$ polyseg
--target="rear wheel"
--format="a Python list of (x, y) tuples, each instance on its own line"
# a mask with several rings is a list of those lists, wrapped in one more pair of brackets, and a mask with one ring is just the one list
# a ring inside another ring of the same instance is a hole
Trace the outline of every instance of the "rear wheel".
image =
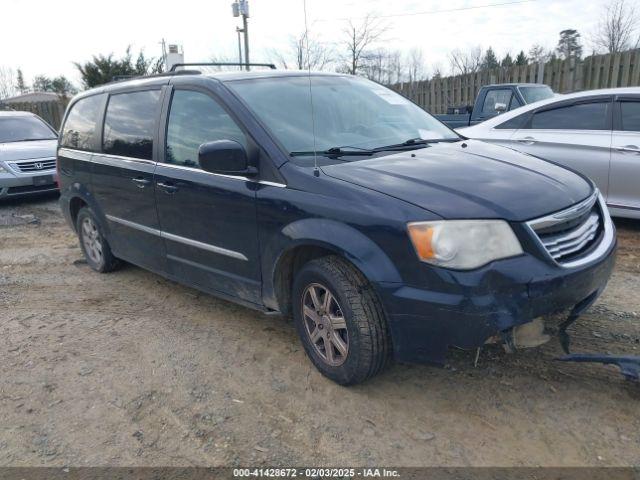
[(99, 272), (105, 273), (116, 269), (120, 263), (118, 259), (113, 256), (109, 245), (104, 236), (100, 226), (92, 211), (87, 207), (83, 207), (78, 214), (76, 222), (76, 228), (80, 242), (80, 245), (88, 265), (93, 269)]
[(293, 289), (293, 312), (297, 330), (308, 356), (321, 373), (339, 384), (350, 385), (362, 382), (381, 371), (389, 358), (389, 341), (384, 313), (374, 291), (359, 271), (339, 257), (329, 256), (311, 261), (302, 267), (295, 279)]

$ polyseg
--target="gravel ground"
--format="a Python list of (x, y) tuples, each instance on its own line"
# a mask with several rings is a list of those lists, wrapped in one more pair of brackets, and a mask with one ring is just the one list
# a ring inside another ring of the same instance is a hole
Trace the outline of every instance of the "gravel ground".
[[(396, 364), (368, 383), (352, 388), (339, 387), (318, 374), (307, 359), (289, 320), (266, 316), (179, 285), (130, 265), (106, 276), (92, 272), (84, 262), (75, 236), (62, 220), (54, 197), (0, 203), (0, 464), (16, 466), (305, 465), (361, 466), (382, 465), (511, 466), (640, 465), (640, 386), (624, 380), (613, 367), (554, 363), (553, 358), (561, 352), (556, 341), (535, 350), (506, 355), (498, 345), (484, 348), (474, 368), (475, 352), (453, 351), (448, 368)], [(620, 245), (617, 268), (605, 293), (573, 328), (575, 351), (609, 351), (640, 355), (640, 221), (617, 221)]]

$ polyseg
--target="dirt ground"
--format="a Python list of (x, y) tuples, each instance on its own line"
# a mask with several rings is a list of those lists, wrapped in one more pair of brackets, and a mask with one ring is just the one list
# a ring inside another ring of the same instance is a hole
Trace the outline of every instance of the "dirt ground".
[[(289, 320), (270, 317), (188, 289), (131, 265), (105, 276), (92, 272), (84, 262), (76, 237), (62, 220), (55, 197), (0, 203), (0, 465), (97, 466), (221, 465), (412, 466), (509, 466), (640, 465), (640, 385), (625, 381), (612, 366), (562, 364), (552, 359), (561, 352), (556, 341), (538, 349), (507, 356), (498, 345), (483, 349), (474, 368), (475, 352), (453, 351), (448, 368), (397, 364), (366, 384), (350, 388), (339, 387), (321, 376), (308, 361)], [(617, 268), (604, 295), (573, 328), (576, 351), (606, 351), (640, 355), (640, 221), (616, 221), (620, 244)]]

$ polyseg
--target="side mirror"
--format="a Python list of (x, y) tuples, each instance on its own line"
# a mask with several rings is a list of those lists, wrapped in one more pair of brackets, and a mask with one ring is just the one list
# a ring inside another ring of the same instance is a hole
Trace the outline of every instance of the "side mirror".
[(496, 112), (501, 113), (506, 111), (507, 109), (507, 105), (504, 103), (495, 103), (494, 108)]
[(231, 175), (242, 175), (247, 176), (254, 175), (258, 172), (256, 168), (248, 164), (248, 156), (243, 146), (238, 142), (231, 140), (221, 140), (217, 141), (209, 142), (200, 145), (198, 152), (198, 160), (201, 168), (207, 172)]

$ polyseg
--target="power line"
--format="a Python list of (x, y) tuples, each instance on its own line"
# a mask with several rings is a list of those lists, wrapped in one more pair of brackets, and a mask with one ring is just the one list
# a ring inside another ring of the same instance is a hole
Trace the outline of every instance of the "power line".
[[(384, 15), (369, 15), (368, 18), (377, 19), (410, 16), (426, 15), (455, 12), (479, 9), (495, 7), (499, 7), (520, 4), (535, 2), (539, 0), (516, 0), (507, 2), (489, 4), (473, 6), (448, 9), (425, 11), (412, 12)], [(354, 17), (348, 18), (321, 19), (315, 21), (322, 21), (345, 20), (366, 18), (368, 17)]]

